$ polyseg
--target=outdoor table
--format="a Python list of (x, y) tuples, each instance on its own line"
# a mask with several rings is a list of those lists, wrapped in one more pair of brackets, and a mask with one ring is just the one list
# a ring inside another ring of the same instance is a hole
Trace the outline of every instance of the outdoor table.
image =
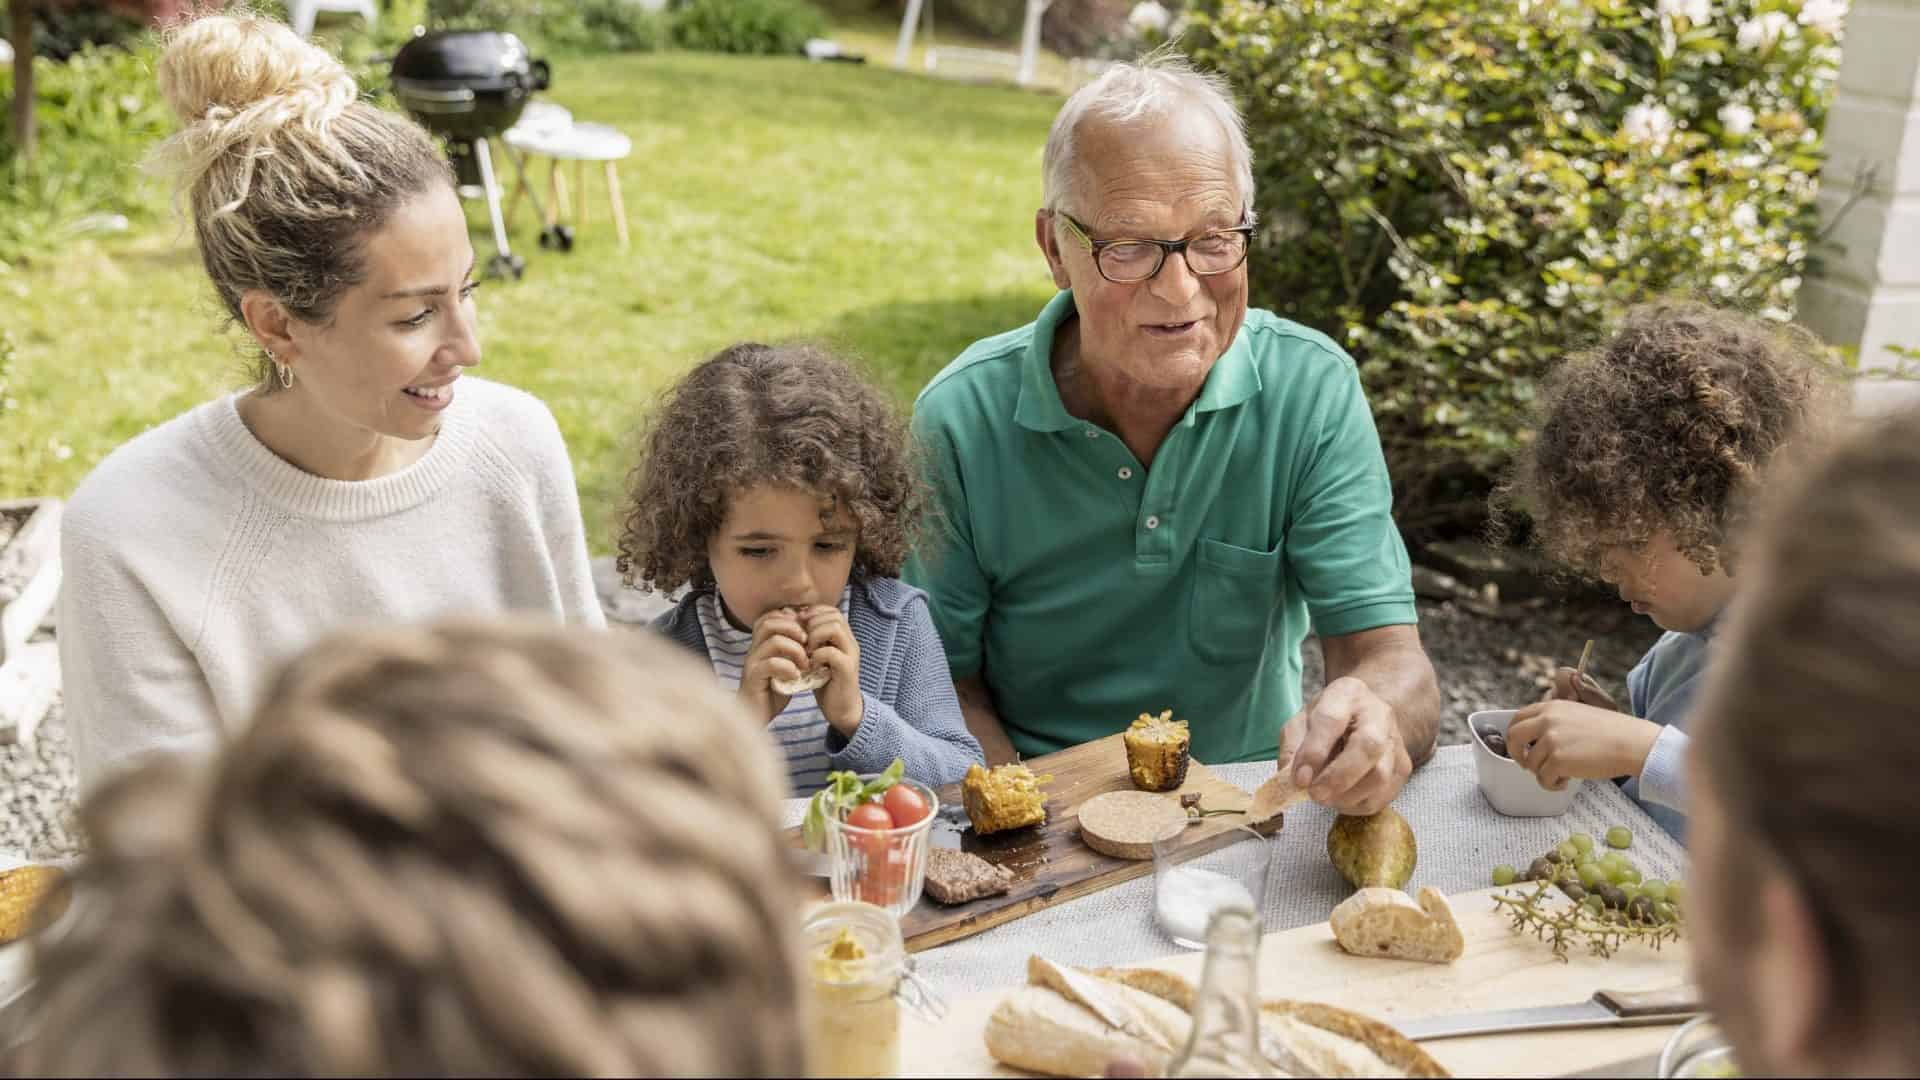
[[(1569, 813), (1555, 818), (1509, 818), (1495, 812), (1478, 789), (1471, 746), (1442, 747), (1411, 778), (1392, 806), (1411, 824), (1418, 844), (1418, 863), (1408, 891), (1432, 884), (1448, 895), (1486, 888), (1494, 865), (1509, 864), (1520, 870), (1574, 831), (1602, 838), (1611, 825), (1626, 825), (1635, 835), (1629, 856), (1648, 878), (1672, 879), (1682, 876), (1685, 858), (1681, 847), (1612, 782), (1584, 782)], [(1090, 967), (1135, 963), (1181, 952), (1153, 921), (1154, 878), (1147, 875), (1077, 899), (1065, 901), (977, 935), (915, 954), (917, 970), (938, 992), (950, 998), (1023, 984), (1029, 955), (1042, 953), (1055, 962)], [(1333, 907), (1354, 891), (1332, 867), (1325, 849), (1333, 812), (1309, 803), (1287, 812), (1283, 829), (1273, 839), (1275, 859), (1263, 912), (1263, 928), (1269, 934), (1325, 921)], [(1207, 766), (1220, 778), (1251, 791), (1276, 771), (1274, 761)], [(1194, 865), (1223, 870), (1252, 857), (1251, 839), (1196, 858)], [(785, 825), (799, 825), (806, 801), (794, 799), (784, 803)]]

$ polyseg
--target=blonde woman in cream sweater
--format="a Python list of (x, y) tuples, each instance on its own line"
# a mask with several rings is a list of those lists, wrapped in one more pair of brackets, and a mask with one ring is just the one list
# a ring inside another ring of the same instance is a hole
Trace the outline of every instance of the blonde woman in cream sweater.
[(192, 213), (203, 262), (223, 307), (261, 349), (256, 386), (204, 404), (134, 439), (104, 460), (73, 495), (63, 526), (64, 588), (58, 622), (67, 715), (83, 790), (147, 752), (208, 750), (239, 731), (274, 668), (318, 637), (350, 624), (410, 620), (461, 612), (529, 611), (600, 625), (569, 456), (553, 417), (535, 397), (466, 374), (480, 359), (472, 300), (474, 256), (448, 165), (425, 132), (405, 119), (358, 101), (354, 81), (334, 59), (273, 20), (218, 14), (176, 28), (157, 69), (161, 88), (185, 126), (162, 150)]

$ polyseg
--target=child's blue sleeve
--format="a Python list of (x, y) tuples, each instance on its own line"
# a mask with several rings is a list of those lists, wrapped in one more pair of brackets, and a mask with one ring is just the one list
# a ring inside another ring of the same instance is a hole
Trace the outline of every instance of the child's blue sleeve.
[(835, 750), (838, 737), (829, 733), (829, 747), (832, 769), (862, 772), (882, 772), (896, 757), (903, 761), (907, 775), (932, 788), (961, 780), (971, 764), (984, 762), (982, 750), (965, 725), (945, 653), (924, 598), (917, 594), (905, 607), (894, 648), (901, 661), (893, 701), (871, 692), (863, 692), (864, 716), (853, 737)]
[(1641, 799), (1683, 813), (1687, 812), (1684, 764), (1690, 737), (1677, 726), (1666, 725), (1662, 729), (1647, 757), (1639, 779), (1638, 794)]

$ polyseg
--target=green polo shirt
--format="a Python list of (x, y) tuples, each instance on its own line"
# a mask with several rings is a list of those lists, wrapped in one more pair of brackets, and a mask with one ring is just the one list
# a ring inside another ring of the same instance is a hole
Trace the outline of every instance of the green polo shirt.
[(1049, 752), (1121, 731), (1140, 713), (1168, 709), (1191, 723), (1194, 756), (1208, 763), (1272, 758), (1280, 728), (1301, 706), (1300, 645), (1311, 624), (1324, 637), (1417, 621), (1408, 557), (1391, 517), (1391, 490), (1378, 438), (1352, 360), (1323, 334), (1255, 309), (1146, 469), (1112, 432), (1068, 414), (1051, 375), (1050, 352), (1056, 326), (1074, 313), (1072, 294), (1063, 291), (1026, 327), (977, 342), (932, 380), (917, 400), (913, 427), (932, 464), (939, 514), (904, 576), (926, 592), (956, 679), (984, 672), (1008, 734), (1023, 756)]

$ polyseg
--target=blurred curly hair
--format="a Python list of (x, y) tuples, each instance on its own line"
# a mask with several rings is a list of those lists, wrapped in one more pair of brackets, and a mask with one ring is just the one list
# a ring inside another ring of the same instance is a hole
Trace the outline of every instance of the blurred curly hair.
[(629, 476), (629, 500), (615, 563), (626, 584), (668, 593), (688, 584), (701, 591), (714, 585), (707, 553), (709, 539), (721, 528), (734, 494), (765, 483), (813, 493), (833, 502), (822, 509), (823, 522), (844, 511), (859, 525), (854, 576), (898, 576), (927, 510), (926, 489), (905, 421), (890, 401), (846, 363), (819, 348), (742, 343), (726, 349), (696, 367), (663, 395), (642, 438), (640, 460)]
[(171, 755), (114, 779), (88, 801), (83, 817), (93, 848), (75, 891), (73, 929), (42, 944), (31, 1011), (37, 1035), (1, 1066), (9, 1075), (428, 1076), (795, 1075), (805, 1060), (798, 886), (784, 860), (777, 794), (785, 789), (771, 747), (704, 667), (660, 639), (559, 627), (531, 619), (361, 629), (326, 640), (288, 665), (269, 689), (252, 725), (219, 756), (207, 774)]
[(1667, 300), (1634, 307), (1612, 338), (1597, 348), (1570, 356), (1544, 379), (1538, 391), (1534, 437), (1494, 496), (1493, 538), (1504, 542), (1521, 510), (1531, 517), (1534, 543), (1577, 575), (1598, 579), (1605, 552), (1615, 548), (1640, 549), (1662, 530), (1670, 530), (1677, 548), (1705, 574), (1734, 565), (1733, 547), (1751, 499), (1775, 458), (1796, 445), (1814, 442), (1836, 414), (1842, 380), (1820, 342), (1804, 330), (1691, 301)]

